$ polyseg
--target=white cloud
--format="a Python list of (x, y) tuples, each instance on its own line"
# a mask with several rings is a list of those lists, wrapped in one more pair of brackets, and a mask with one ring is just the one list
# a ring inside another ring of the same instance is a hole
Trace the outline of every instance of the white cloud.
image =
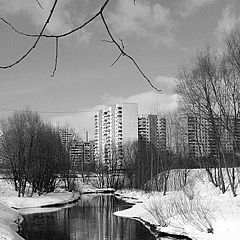
[(125, 102), (134, 102), (138, 103), (138, 107), (139, 111), (140, 114), (156, 112), (154, 111), (159, 110), (172, 110), (176, 108), (177, 104), (177, 95), (175, 94), (171, 95), (150, 91), (152, 92), (146, 92), (139, 94), (131, 96), (125, 100), (127, 101)]
[(158, 89), (161, 89), (164, 94), (174, 94), (174, 91), (176, 83), (176, 78), (163, 76), (158, 76), (155, 80), (155, 82), (157, 86)]
[[(30, 18), (32, 23), (36, 26), (42, 27), (49, 15), (54, 2), (54, 0), (38, 0), (41, 4), (42, 8), (38, 5), (36, 1), (30, 0), (0, 0), (0, 13), (5, 16), (7, 15), (14, 16), (24, 14)], [(49, 33), (54, 34), (58, 34), (63, 33), (72, 29), (79, 23), (79, 19), (81, 19), (79, 12), (74, 9), (71, 0), (66, 0), (62, 1), (58, 1), (55, 9), (51, 19), (46, 29)], [(89, 33), (86, 38), (86, 30), (83, 34), (84, 41), (88, 40), (90, 36)]]
[(84, 138), (85, 131), (88, 131), (90, 139), (94, 139), (94, 115), (98, 110), (106, 108), (106, 106), (104, 105), (97, 105), (92, 108), (88, 109), (84, 112), (85, 111), (82, 112), (70, 114), (68, 115), (58, 116), (51, 118), (51, 122), (56, 126), (63, 126), (68, 125), (71, 127), (72, 127), (79, 132), (82, 138)]
[(155, 108), (159, 108), (161, 110), (173, 110), (177, 105), (176, 99), (177, 101), (177, 95), (173, 94), (171, 95), (167, 93), (160, 93), (153, 91), (148, 91), (150, 92), (145, 92), (138, 94), (133, 95), (126, 98), (122, 97), (115, 96), (108, 94), (106, 94), (101, 98), (104, 99), (104, 105), (108, 105), (107, 106), (119, 103), (125, 103), (123, 102), (130, 103), (137, 103), (138, 105), (138, 110), (140, 114), (156, 112), (154, 111), (159, 110)]
[[(39, 0), (43, 8), (40, 8), (36, 1), (28, 0), (1, 0), (1, 4), (0, 11), (6, 14), (11, 15), (21, 14), (23, 13), (28, 15), (34, 24), (38, 26), (42, 26), (46, 20), (49, 14), (55, 0)], [(63, 32), (71, 29), (72, 26), (70, 13), (66, 10), (66, 6), (69, 2), (69, 0), (64, 1), (59, 1), (56, 7), (52, 17), (47, 27), (48, 31), (53, 34)]]
[(224, 37), (225, 35), (230, 33), (235, 27), (238, 24), (240, 24), (240, 17), (237, 17), (234, 11), (234, 9), (232, 5), (229, 5), (223, 10), (221, 19), (219, 19), (215, 33), (215, 34), (220, 42)]
[(26, 89), (14, 91), (8, 91), (10, 92), (4, 91), (5, 92), (0, 92), (0, 96), (4, 96), (19, 95), (24, 95), (30, 93), (32, 93), (38, 91), (38, 88), (29, 88), (31, 89)]
[(173, 21), (170, 14), (170, 10), (166, 8), (159, 4), (151, 4), (150, 1), (142, 0), (138, 0), (134, 6), (133, 2), (128, 0), (118, 0), (115, 11), (109, 14), (109, 20), (116, 32), (128, 35), (136, 35), (139, 37), (147, 38), (151, 41), (155, 43), (163, 42), (170, 45), (173, 41), (173, 37), (172, 30), (174, 26)]
[(214, 3), (220, 0), (183, 0), (182, 5), (182, 9), (181, 14), (183, 17), (187, 17), (187, 16), (191, 15), (200, 8), (202, 8), (206, 6)]
[[(158, 93), (154, 91), (145, 92), (133, 95), (128, 97), (124, 97), (114, 96), (110, 94), (106, 94), (101, 97), (102, 105), (97, 105), (87, 110), (91, 112), (71, 114), (64, 116), (55, 117), (50, 120), (57, 125), (64, 125), (67, 123), (74, 128), (78, 130), (82, 133), (88, 129), (90, 138), (93, 139), (94, 137), (94, 125), (93, 118), (94, 120), (94, 115), (99, 109), (104, 109), (108, 106), (113, 105), (119, 103), (138, 103), (138, 110), (139, 114), (146, 114), (153, 113), (157, 111), (165, 111), (172, 110), (176, 109), (177, 105), (177, 98), (178, 98), (177, 94), (170, 94), (170, 90), (172, 85), (174, 84), (165, 82), (159, 77), (158, 79), (162, 85), (166, 86), (167, 91)], [(170, 79), (174, 79), (172, 78), (165, 78), (165, 80)]]
[(77, 41), (80, 43), (87, 43), (89, 42), (92, 35), (92, 32), (87, 31), (86, 29), (82, 29), (77, 36)]

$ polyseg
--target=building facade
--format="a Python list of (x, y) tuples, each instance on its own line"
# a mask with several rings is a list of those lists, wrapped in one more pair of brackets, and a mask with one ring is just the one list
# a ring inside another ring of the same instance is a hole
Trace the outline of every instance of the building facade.
[[(233, 139), (235, 139), (236, 147), (238, 152), (240, 149), (240, 118), (236, 121), (232, 118), (229, 119), (229, 124), (228, 128), (232, 130), (229, 131), (226, 126), (222, 123), (220, 119), (214, 119), (216, 126), (216, 133), (214, 133), (211, 122), (207, 119), (202, 117), (198, 117), (190, 115), (187, 116), (188, 132), (188, 148), (189, 156), (194, 158), (199, 157), (213, 155), (211, 156), (216, 156), (216, 138), (218, 138), (221, 145), (222, 150), (227, 153), (233, 152)], [(234, 137), (230, 132), (236, 132)]]
[(94, 161), (94, 141), (82, 141), (78, 136), (75, 131), (74, 131), (70, 129), (62, 129), (60, 130), (61, 140), (62, 142), (70, 156), (70, 161), (71, 159), (70, 165), (71, 169), (75, 171), (84, 171), (89, 170), (89, 164), (93, 163)]
[(146, 148), (146, 150), (150, 152), (150, 151), (154, 149), (158, 151), (162, 152), (166, 150), (166, 119), (157, 115), (142, 115), (138, 117), (138, 135), (140, 147)]
[(95, 156), (98, 163), (101, 162), (107, 165), (111, 165), (114, 161), (119, 166), (121, 166), (123, 158), (123, 145), (129, 142), (138, 141), (138, 109), (136, 103), (123, 103), (111, 106), (105, 110), (101, 110), (96, 113), (94, 117), (95, 131)]

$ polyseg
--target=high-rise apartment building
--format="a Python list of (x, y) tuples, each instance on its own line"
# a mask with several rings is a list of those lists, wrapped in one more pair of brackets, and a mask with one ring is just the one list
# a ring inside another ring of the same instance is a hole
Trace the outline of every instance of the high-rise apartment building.
[(106, 164), (111, 164), (114, 158), (116, 159), (118, 165), (121, 165), (123, 158), (123, 145), (128, 142), (137, 141), (138, 139), (138, 109), (136, 103), (124, 103), (111, 106), (105, 110), (101, 110), (96, 113), (94, 117), (95, 131), (95, 155), (97, 160), (102, 162)]
[(166, 118), (162, 117), (159, 117), (158, 115), (158, 119), (157, 123), (158, 123), (157, 129), (158, 135), (158, 139), (159, 143), (158, 144), (158, 149), (161, 151), (165, 151), (166, 149)]
[(138, 117), (138, 134), (140, 147), (144, 147), (145, 148), (149, 151), (153, 150), (153, 148), (157, 151), (165, 151), (166, 149), (166, 119), (162, 117), (160, 117), (156, 115), (142, 115)]
[(72, 170), (79, 171), (84, 171), (88, 169), (88, 165), (93, 162), (93, 160), (94, 142), (90, 141), (86, 141), (86, 142), (82, 141), (73, 130), (69, 129), (62, 129), (60, 130), (61, 140), (63, 144), (66, 148), (70, 156), (71, 164), (70, 162), (71, 168)]
[[(221, 147), (224, 152), (231, 152), (233, 149), (233, 137), (221, 121), (217, 118), (214, 120), (216, 125), (216, 131), (217, 136), (214, 136), (213, 128), (209, 120), (205, 118), (189, 115), (187, 116), (188, 130), (188, 152), (190, 157), (200, 157), (208, 155), (216, 155), (216, 137), (219, 138), (220, 144), (221, 142)], [(235, 133), (235, 137), (237, 150), (240, 149), (240, 119), (235, 122), (233, 118), (229, 118), (229, 128), (234, 129), (236, 126)]]
[(0, 131), (0, 163), (1, 165), (3, 161), (2, 156), (2, 152), (1, 154), (2, 150), (2, 143), (3, 139), (3, 135)]
[(210, 124), (208, 120), (203, 118), (198, 118), (194, 116), (189, 115), (187, 116), (188, 132), (188, 152), (190, 157), (200, 157), (204, 155), (207, 155), (211, 154), (211, 149), (212, 151), (211, 144), (211, 135)]

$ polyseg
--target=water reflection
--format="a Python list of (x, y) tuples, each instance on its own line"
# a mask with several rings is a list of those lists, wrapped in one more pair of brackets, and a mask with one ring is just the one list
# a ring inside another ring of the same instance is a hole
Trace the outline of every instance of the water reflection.
[(83, 196), (81, 201), (75, 206), (71, 208), (66, 208), (59, 211), (48, 213), (25, 215), (25, 223), (20, 234), (27, 240), (114, 240), (155, 240), (155, 237), (139, 222), (129, 219), (117, 217), (113, 215), (113, 212), (124, 209), (129, 207), (129, 204), (117, 199), (113, 196), (109, 195), (91, 195), (87, 196)]

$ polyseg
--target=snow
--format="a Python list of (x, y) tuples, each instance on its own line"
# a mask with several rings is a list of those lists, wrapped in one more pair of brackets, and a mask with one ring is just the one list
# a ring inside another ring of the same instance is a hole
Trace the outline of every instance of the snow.
[[(17, 223), (13, 223), (22, 218), (19, 218), (19, 214), (29, 214), (46, 212), (57, 211), (63, 208), (72, 207), (74, 202), (79, 199), (80, 195), (74, 192), (67, 192), (62, 189), (58, 189), (53, 193), (44, 194), (40, 196), (36, 195), (36, 194), (31, 197), (18, 197), (16, 192), (11, 184), (7, 182), (3, 179), (0, 179), (0, 240), (22, 240), (22, 238), (16, 233), (17, 229)], [(82, 193), (96, 193), (96, 194), (108, 192), (114, 192), (115, 190), (111, 188), (102, 189), (98, 189), (90, 185), (85, 184), (81, 186)]]
[[(56, 211), (63, 208), (67, 203), (67, 207), (71, 206), (73, 205), (69, 204), (79, 199), (80, 195), (76, 193), (72, 192), (68, 192), (60, 190), (57, 192), (46, 194), (40, 196), (34, 195), (31, 197), (23, 197), (19, 198), (13, 188), (11, 184), (9, 184), (4, 180), (0, 178), (0, 240), (20, 240), (24, 239), (16, 233), (17, 229), (17, 221), (21, 221), (21, 218), (19, 214), (29, 214), (43, 212)], [(50, 207), (53, 205), (62, 206), (60, 207)]]
[(7, 207), (1, 203), (0, 204), (0, 240), (4, 240), (2, 239), (9, 240), (19, 240), (23, 239), (15, 232), (17, 229), (17, 224), (15, 223), (14, 222), (18, 220), (18, 212), (12, 209)]
[[(143, 191), (129, 190), (118, 191), (116, 195), (123, 200), (135, 204), (130, 208), (113, 214), (123, 217), (134, 218), (140, 221), (150, 223), (156, 226), (158, 231), (173, 234), (187, 236), (194, 240), (224, 240), (228, 239), (235, 240), (240, 240), (239, 228), (240, 226), (240, 187), (238, 190), (237, 197), (233, 197), (229, 189), (224, 195), (215, 187), (209, 181), (205, 175), (200, 172), (204, 170), (197, 170), (192, 173), (191, 180), (184, 191), (170, 189), (164, 197), (161, 192), (153, 192), (147, 193)], [(55, 211), (65, 207), (72, 207), (71, 203), (65, 206), (63, 204), (74, 201), (80, 196), (78, 194), (61, 191), (39, 196), (27, 197), (18, 198), (16, 193), (10, 184), (6, 183), (4, 180), (0, 180), (0, 240), (23, 240), (17, 233), (17, 224), (13, 222), (19, 221), (19, 213), (27, 214), (31, 213), (47, 211)], [(206, 231), (209, 229), (201, 218), (200, 223), (196, 225), (192, 218), (199, 217), (194, 213), (194, 209), (200, 207), (207, 211), (207, 218), (213, 230), (213, 234)], [(193, 214), (187, 215), (189, 219), (184, 218), (180, 213), (174, 210), (174, 203), (182, 201), (183, 213), (188, 211), (187, 205), (192, 202), (196, 203), (189, 206), (193, 207)], [(156, 206), (160, 207), (161, 213), (165, 216), (163, 224), (159, 225), (159, 219), (153, 214), (149, 210), (152, 206)], [(101, 193), (101, 192), (89, 185), (82, 186), (82, 191), (86, 193), (92, 192)], [(103, 189), (103, 191), (112, 191), (115, 189)], [(62, 205), (59, 207), (50, 207), (56, 204)], [(193, 201), (188, 199), (189, 196), (193, 197)], [(195, 176), (201, 174), (202, 176)]]
[(46, 194), (40, 196), (26, 197), (22, 197), (20, 198), (16, 196), (6, 197), (2, 197), (0, 198), (0, 202), (9, 207), (17, 209), (34, 208), (45, 206), (54, 205), (63, 205), (68, 203), (74, 201), (80, 197), (78, 196), (80, 195), (69, 192), (57, 192)]
[[(173, 234), (187, 236), (194, 240), (224, 240), (228, 239), (235, 240), (240, 240), (240, 236), (239, 232), (240, 228), (240, 191), (237, 197), (232, 197), (230, 190), (223, 194), (206, 178), (197, 179), (191, 189), (193, 195), (196, 202), (197, 207), (201, 206), (208, 211), (209, 211), (208, 218), (213, 229), (213, 233), (207, 233), (207, 227), (200, 229), (202, 219), (196, 226), (193, 221), (188, 221), (179, 214), (171, 215), (172, 206), (171, 203), (179, 199), (185, 195), (182, 191), (174, 191), (168, 192), (165, 197), (159, 192), (145, 193), (142, 191), (128, 191), (130, 190), (117, 191), (118, 197), (130, 203), (134, 203), (135, 205), (128, 209), (113, 213), (118, 216), (138, 219), (143, 222), (147, 222), (156, 226), (158, 231)], [(155, 203), (162, 208), (162, 212), (166, 217), (163, 221), (167, 223), (167, 226), (160, 226), (156, 218), (148, 210), (152, 203)], [(193, 217), (195, 220), (195, 213), (193, 212)], [(187, 201), (191, 201), (186, 196)]]

